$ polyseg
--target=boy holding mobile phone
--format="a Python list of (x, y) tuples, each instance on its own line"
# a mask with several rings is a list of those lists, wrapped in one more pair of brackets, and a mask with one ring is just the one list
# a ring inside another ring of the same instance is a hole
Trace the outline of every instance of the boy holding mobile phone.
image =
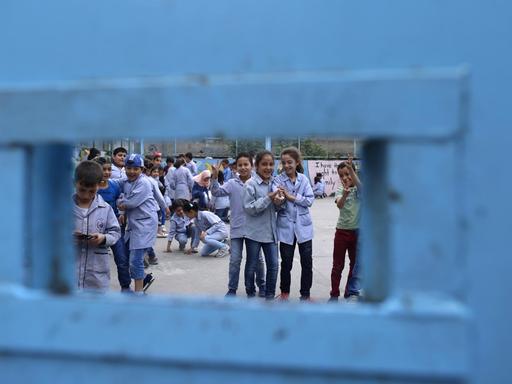
[(116, 243), (121, 235), (120, 226), (112, 208), (97, 193), (103, 174), (102, 167), (95, 161), (83, 161), (76, 167), (74, 180), (76, 192), (73, 196), (74, 235), (77, 252), (78, 288), (102, 291), (108, 290), (110, 283), (110, 268), (108, 248)]

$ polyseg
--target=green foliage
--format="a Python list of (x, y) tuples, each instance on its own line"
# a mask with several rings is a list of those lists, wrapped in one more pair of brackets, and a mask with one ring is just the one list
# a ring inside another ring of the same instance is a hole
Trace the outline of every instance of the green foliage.
[(303, 156), (303, 157), (307, 158), (308, 157), (317, 157), (321, 158), (327, 156), (327, 151), (319, 144), (315, 142), (311, 139), (301, 140), (301, 152)]
[(232, 141), (229, 146), (230, 154), (234, 156), (241, 152), (249, 152), (249, 153), (253, 152), (255, 153), (265, 148), (265, 143), (263, 139), (242, 139), (244, 140)]

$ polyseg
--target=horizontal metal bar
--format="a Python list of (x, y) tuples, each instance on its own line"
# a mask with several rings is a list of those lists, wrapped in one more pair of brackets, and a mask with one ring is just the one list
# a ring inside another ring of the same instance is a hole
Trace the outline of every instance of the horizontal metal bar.
[(70, 142), (80, 140), (125, 137), (167, 138), (171, 136), (181, 138), (208, 135), (242, 137), (273, 135), (329, 135), (371, 138), (436, 140), (452, 138), (461, 132), (460, 113), (467, 70), (456, 67), (451, 69), (370, 71), (309, 72), (232, 75), (203, 75), (129, 79), (110, 79), (41, 85), (0, 88), (0, 143), (49, 141)]
[[(238, 368), (306, 371), (371, 377), (383, 375), (450, 379), (465, 378), (468, 372), (468, 319), (464, 308), (453, 302), (409, 298), (406, 303), (389, 301), (383, 304), (342, 307), (327, 305), (275, 305), (255, 302), (149, 297), (145, 299), (121, 297), (76, 296), (60, 297), (45, 296), (19, 290), (0, 292), (0, 303), (3, 311), (0, 333), (0, 352), (3, 356), (42, 354), (49, 357), (55, 354), (79, 359), (88, 358), (130, 363), (180, 365), (184, 364), (221, 369), (228, 367)], [(45, 315), (34, 322), (33, 314), (44, 310)], [(147, 342), (134, 346), (134, 339)]]

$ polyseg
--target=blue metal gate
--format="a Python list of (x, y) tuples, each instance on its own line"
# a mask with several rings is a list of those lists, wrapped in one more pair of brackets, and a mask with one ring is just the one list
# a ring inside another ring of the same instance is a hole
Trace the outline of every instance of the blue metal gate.
[[(4, 177), (0, 194), (4, 217), (0, 224), (3, 263), (0, 267), (0, 376), (2, 382), (219, 382), (443, 382), (508, 383), (511, 334), (507, 327), (511, 319), (508, 293), (512, 287), (506, 272), (512, 270), (508, 241), (511, 184), (501, 155), (511, 144), (508, 90), (511, 78), (512, 6), (506, 2), (420, 1), (228, 1), (56, 0), (43, 2), (26, 0), (0, 2), (0, 156)], [(151, 298), (141, 301), (113, 295), (99, 298), (72, 294), (73, 256), (70, 237), (70, 165), (61, 159), (71, 156), (73, 142), (121, 137), (199, 137), (204, 135), (251, 136), (256, 132), (261, 136), (278, 133), (298, 135), (340, 135), (365, 139), (366, 206), (363, 224), (367, 304), (355, 307), (273, 305), (178, 298)]]

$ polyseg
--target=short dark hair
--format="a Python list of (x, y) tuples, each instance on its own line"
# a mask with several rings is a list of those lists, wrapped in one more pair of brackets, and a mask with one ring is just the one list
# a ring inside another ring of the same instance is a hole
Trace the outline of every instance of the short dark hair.
[(150, 172), (152, 173), (153, 171), (157, 171), (159, 172), (161, 168), (158, 166), (152, 166)]
[(253, 157), (247, 152), (240, 152), (237, 156), (235, 160), (234, 164), (236, 164), (240, 158), (247, 158), (251, 164), (252, 167), (253, 163)]
[(177, 169), (181, 167), (184, 163), (184, 160), (182, 158), (178, 158), (174, 164), (175, 168)]
[(193, 154), (191, 152), (187, 152), (184, 156), (189, 159), (192, 159), (193, 158)]
[(128, 152), (126, 148), (122, 147), (118, 147), (116, 148), (115, 148), (113, 152), (113, 156), (117, 155), (119, 152), (123, 152), (127, 154)]
[(95, 186), (100, 183), (103, 179), (103, 170), (101, 165), (95, 161), (87, 160), (79, 163), (75, 170), (74, 177), (75, 183), (78, 182), (87, 187), (91, 187)]
[(175, 210), (180, 207), (184, 208), (184, 205), (189, 203), (188, 200), (182, 199), (177, 199), (173, 202), (172, 207), (172, 209)]
[(111, 164), (110, 158), (106, 157), (98, 157), (93, 160), (102, 166), (106, 164)]
[(275, 160), (273, 153), (267, 150), (261, 150), (263, 151), (259, 151), (256, 155), (255, 162), (255, 166), (257, 167), (264, 157), (268, 155), (269, 156), (271, 156), (272, 160)]
[[(337, 169), (338, 171), (346, 167), (348, 167), (348, 163), (344, 161), (339, 164), (338, 163)], [(356, 168), (354, 163), (352, 163), (352, 168), (355, 172), (356, 170)]]
[(167, 156), (166, 159), (166, 163), (169, 163), (170, 162), (174, 164), (175, 160), (173, 156)]
[(101, 152), (96, 148), (93, 147), (89, 149), (89, 154), (87, 158), (87, 160), (92, 160), (99, 156), (100, 156)]
[(144, 160), (144, 168), (149, 169), (151, 169), (153, 165), (151, 160), (146, 158)]

